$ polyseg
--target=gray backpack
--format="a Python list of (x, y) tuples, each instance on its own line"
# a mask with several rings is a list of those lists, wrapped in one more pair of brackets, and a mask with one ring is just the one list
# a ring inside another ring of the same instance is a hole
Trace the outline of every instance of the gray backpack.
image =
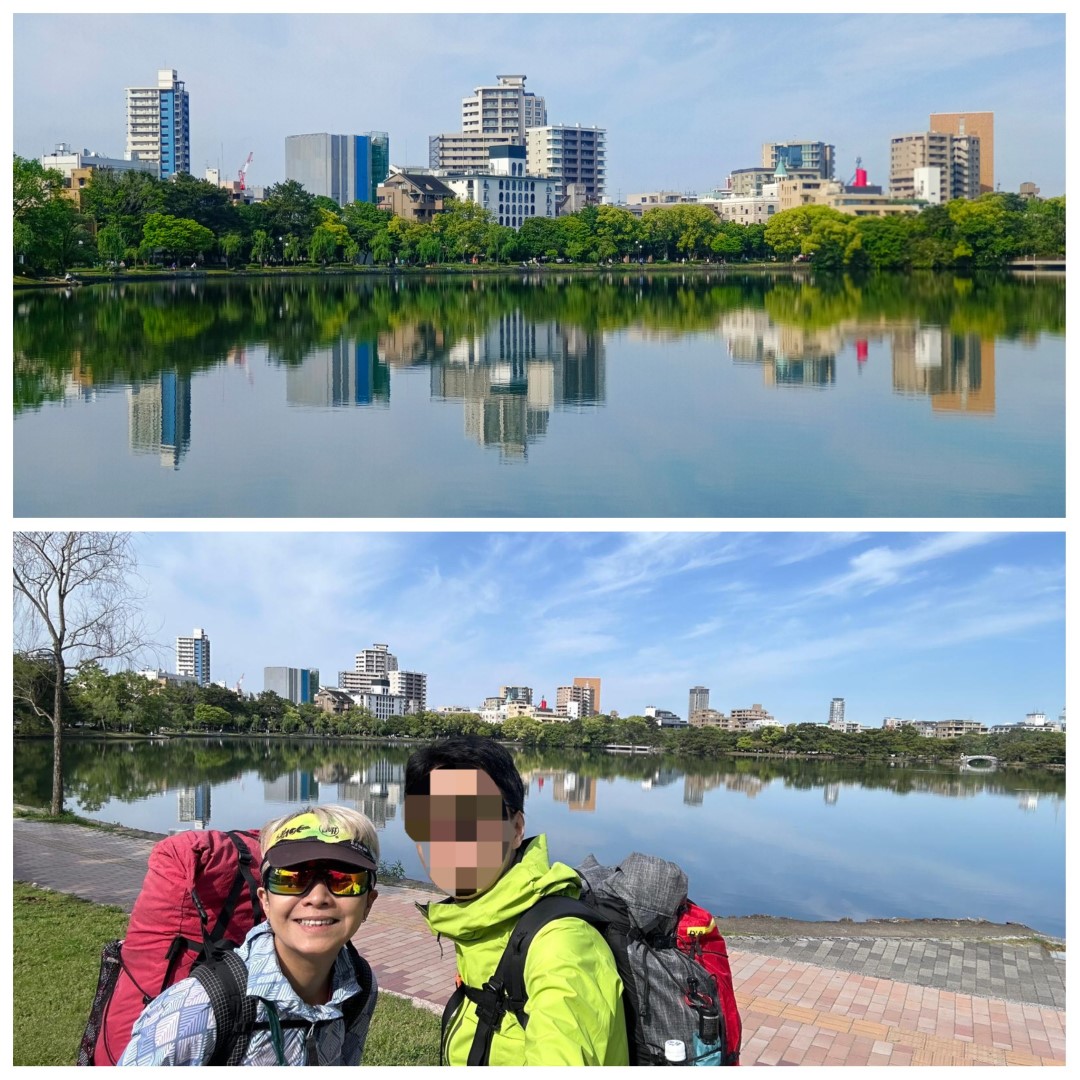
[(687, 875), (677, 864), (635, 852), (616, 867), (601, 866), (591, 854), (577, 869), (584, 889), (580, 901), (566, 896), (545, 896), (519, 919), (492, 978), (482, 989), (460, 984), (446, 1007), (443, 1022), (444, 1043), (450, 1021), (466, 998), (476, 1003), (478, 1023), (467, 1064), (487, 1065), (492, 1039), (507, 1012), (513, 1013), (523, 1028), (528, 1024), (528, 993), (523, 974), (528, 947), (538, 930), (557, 918), (576, 917), (596, 927), (610, 946), (624, 987), (623, 998), (631, 1065), (665, 1065), (665, 1042), (679, 1039), (684, 1045), (688, 1065), (738, 1065), (741, 1037), (741, 1026), (724, 943), (709, 914), (687, 900)]

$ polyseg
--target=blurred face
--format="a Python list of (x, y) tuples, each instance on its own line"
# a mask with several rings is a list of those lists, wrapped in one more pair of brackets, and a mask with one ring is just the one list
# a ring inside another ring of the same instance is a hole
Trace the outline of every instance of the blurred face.
[(425, 796), (409, 795), (405, 801), (405, 821), (407, 834), (417, 843), (417, 850), (434, 884), (457, 899), (470, 899), (486, 891), (496, 882), (508, 866), (524, 835), (524, 818), (520, 810), (507, 818), (502, 796), (496, 784), (485, 772), (475, 769), (434, 769), (429, 776), (430, 795)]
[(265, 886), (259, 889), (259, 897), (274, 934), (278, 954), (287, 966), (299, 960), (309, 963), (333, 959), (344, 945), (354, 936), (367, 916), (378, 892), (372, 889), (360, 896), (335, 896), (325, 882), (316, 875), (315, 884), (302, 896), (278, 895), (267, 890)]

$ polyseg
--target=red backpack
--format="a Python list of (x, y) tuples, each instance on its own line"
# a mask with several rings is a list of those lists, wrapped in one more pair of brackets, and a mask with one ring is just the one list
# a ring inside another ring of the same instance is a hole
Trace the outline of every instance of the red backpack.
[(698, 962), (711, 975), (715, 988), (718, 1007), (722, 1018), (726, 1052), (737, 1063), (741, 1041), (742, 1027), (725, 940), (717, 928), (714, 917), (705, 909), (687, 899), (680, 915), (676, 933), (677, 947)]
[(150, 853), (147, 874), (134, 906), (124, 940), (110, 942), (103, 948), (98, 987), (78, 1054), (78, 1065), (116, 1065), (130, 1040), (132, 1026), (146, 1005), (172, 984), (187, 977), (197, 960), (209, 959), (216, 949), (238, 946), (263, 915), (257, 895), (260, 854), (257, 830), (233, 831), (206, 830), (181, 832), (157, 843)]

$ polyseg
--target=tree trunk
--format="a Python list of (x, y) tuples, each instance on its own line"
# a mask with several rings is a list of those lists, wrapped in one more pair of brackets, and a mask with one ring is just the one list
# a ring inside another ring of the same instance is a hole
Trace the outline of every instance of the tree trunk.
[(63, 811), (62, 743), (62, 699), (65, 673), (63, 659), (58, 657), (55, 664), (56, 682), (54, 689), (54, 702), (52, 719), (53, 733), (53, 770), (50, 815), (57, 818)]

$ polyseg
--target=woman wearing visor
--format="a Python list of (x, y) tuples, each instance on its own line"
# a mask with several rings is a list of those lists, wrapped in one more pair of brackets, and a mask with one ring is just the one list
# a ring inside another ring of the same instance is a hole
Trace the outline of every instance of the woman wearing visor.
[[(371, 969), (348, 944), (369, 913), (374, 900), (379, 839), (367, 816), (342, 806), (313, 807), (266, 824), (261, 831), (261, 885), (258, 894), (267, 920), (253, 927), (235, 953), (247, 967), (246, 995), (255, 1001), (254, 1022), (227, 1063), (245, 1065), (359, 1065), (378, 989)], [(202, 1065), (221, 1062), (214, 1012), (208, 993), (197, 978), (188, 978), (174, 984), (148, 1005), (137, 1021), (119, 1065)]]

